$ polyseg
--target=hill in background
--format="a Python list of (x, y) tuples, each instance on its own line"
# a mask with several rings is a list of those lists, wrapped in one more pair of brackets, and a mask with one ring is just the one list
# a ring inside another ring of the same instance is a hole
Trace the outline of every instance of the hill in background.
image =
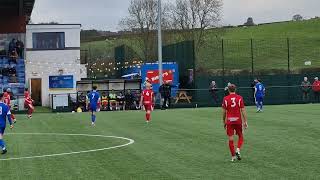
[[(226, 72), (232, 73), (232, 71), (236, 72), (240, 70), (250, 72), (252, 63), (254, 63), (253, 67), (255, 71), (275, 70), (282, 71), (287, 71), (288, 67), (288, 60), (290, 63), (290, 68), (293, 72), (297, 72), (305, 68), (316, 68), (320, 67), (320, 18), (294, 22), (293, 21), (287, 22), (273, 23), (247, 27), (219, 28), (209, 29), (205, 32), (206, 36), (204, 45), (196, 55), (196, 60), (197, 70), (201, 72), (212, 73), (216, 73), (222, 70), (223, 59)], [(113, 56), (113, 49), (115, 46), (125, 44), (135, 51), (138, 56), (143, 57), (137, 44), (134, 40), (135, 34), (128, 34), (127, 32), (122, 36), (109, 36), (110, 40), (104, 41), (109, 37), (107, 36), (94, 37), (95, 41), (82, 43), (82, 49), (89, 50), (92, 58), (98, 57), (102, 58), (106, 56)], [(164, 36), (168, 35), (164, 42), (168, 44), (176, 42), (179, 36), (179, 32), (164, 31)], [(305, 61), (311, 61), (311, 66), (305, 66)], [(222, 38), (224, 47), (223, 56), (222, 55)]]

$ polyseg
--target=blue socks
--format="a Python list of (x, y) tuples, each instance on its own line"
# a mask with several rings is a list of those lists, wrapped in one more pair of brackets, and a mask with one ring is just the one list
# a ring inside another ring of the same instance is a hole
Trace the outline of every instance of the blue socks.
[(3, 139), (0, 139), (0, 146), (2, 150), (7, 148), (5, 148), (5, 143)]
[(261, 109), (262, 111), (263, 107), (263, 102), (261, 101), (259, 101), (256, 103), (257, 109)]
[(263, 102), (261, 100), (260, 104), (260, 108), (262, 111), (263, 106)]
[(92, 114), (91, 117), (92, 122), (95, 123), (96, 119), (96, 115)]

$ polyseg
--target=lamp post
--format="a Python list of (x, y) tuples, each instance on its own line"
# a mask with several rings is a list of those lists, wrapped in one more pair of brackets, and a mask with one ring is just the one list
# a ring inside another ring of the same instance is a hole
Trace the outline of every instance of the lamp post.
[(163, 83), (163, 78), (162, 73), (163, 75), (162, 58), (162, 30), (161, 26), (162, 22), (162, 15), (161, 0), (158, 0), (158, 57), (159, 73), (159, 85), (161, 86)]

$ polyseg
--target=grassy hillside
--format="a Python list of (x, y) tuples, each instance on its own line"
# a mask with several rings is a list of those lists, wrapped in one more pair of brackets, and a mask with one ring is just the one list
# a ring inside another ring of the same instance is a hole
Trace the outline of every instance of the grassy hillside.
[[(197, 58), (196, 63), (198, 70), (209, 72), (216, 72), (222, 70), (222, 39), (224, 39), (224, 60), (225, 68), (226, 72), (244, 70), (251, 71), (251, 62), (254, 61), (254, 68), (256, 72), (268, 70), (287, 70), (288, 66), (288, 42), (289, 44), (289, 55), (290, 67), (292, 71), (297, 71), (304, 68), (316, 68), (320, 67), (320, 19), (314, 19), (297, 22), (288, 22), (268, 24), (250, 27), (245, 27), (227, 28), (222, 31), (219, 29), (211, 29), (206, 31), (205, 44), (196, 55)], [(137, 46), (134, 40), (126, 39), (118, 39), (110, 41), (97, 41), (82, 44), (82, 49), (90, 49), (94, 56), (100, 55), (104, 56), (106, 51), (110, 53), (115, 45), (124, 44), (130, 46), (140, 54)], [(175, 42), (178, 35), (171, 35), (170, 43)], [(305, 61), (311, 61), (313, 65), (309, 66), (303, 65)], [(251, 38), (253, 46), (251, 50)]]
[[(289, 38), (289, 42), (290, 68), (293, 70), (304, 68), (311, 68), (320, 67), (320, 19), (316, 19), (298, 22), (288, 22), (271, 24), (249, 27), (244, 27), (230, 28), (226, 29), (222, 36), (216, 37), (216, 30), (209, 30), (207, 35), (205, 48), (201, 49), (198, 55), (198, 65), (205, 69), (221, 69), (222, 63), (222, 43), (220, 38), (224, 38), (224, 48), (225, 68), (228, 70), (243, 69), (251, 70), (252, 53), (251, 52), (251, 40), (253, 38), (252, 45), (254, 69), (258, 70), (273, 69), (287, 69), (288, 63), (288, 42), (287, 38)], [(312, 66), (305, 66), (304, 61), (312, 61)]]
[(256, 26), (250, 27), (243, 27), (231, 28), (227, 29), (225, 34), (224, 35), (225, 38), (230, 39), (236, 39), (259, 38), (288, 38), (286, 37), (293, 38), (320, 38), (320, 19), (311, 19), (313, 20), (308, 20), (296, 22), (290, 22), (276, 23)]

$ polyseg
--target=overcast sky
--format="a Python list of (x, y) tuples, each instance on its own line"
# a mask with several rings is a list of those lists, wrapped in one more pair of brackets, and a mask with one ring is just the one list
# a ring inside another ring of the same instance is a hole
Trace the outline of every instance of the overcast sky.
[[(32, 16), (32, 22), (34, 23), (54, 21), (61, 23), (81, 23), (84, 29), (92, 29), (109, 30), (114, 31), (119, 30), (118, 22), (122, 17), (126, 16), (130, 0), (36, 0), (35, 7)], [(303, 17), (308, 18), (316, 16), (320, 16), (320, 0), (224, 0), (223, 13), (223, 17), (221, 24), (226, 25), (230, 24), (235, 25), (243, 24), (249, 16), (254, 18), (255, 23), (259, 23), (275, 21), (282, 21), (291, 19), (294, 14), (301, 14)]]

